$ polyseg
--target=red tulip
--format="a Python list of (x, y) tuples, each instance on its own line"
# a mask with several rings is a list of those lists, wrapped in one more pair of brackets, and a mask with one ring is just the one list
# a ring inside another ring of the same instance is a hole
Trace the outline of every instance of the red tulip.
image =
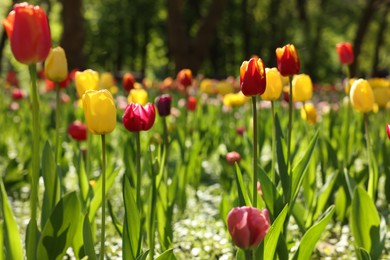
[(144, 106), (134, 103), (130, 103), (126, 108), (123, 116), (122, 121), (124, 125), (129, 131), (133, 132), (146, 131), (150, 129), (153, 125), (155, 120), (155, 108), (153, 104), (149, 103)]
[(390, 139), (390, 126), (388, 123), (386, 126), (386, 130), (388, 138)]
[(239, 163), (241, 159), (241, 157), (239, 153), (235, 151), (231, 151), (233, 152), (228, 152), (226, 155), (226, 159), (228, 163), (228, 164), (233, 165), (235, 164), (235, 162)]
[(339, 58), (341, 64), (346, 64), (348, 65), (353, 63), (354, 61), (354, 55), (353, 48), (351, 44), (347, 42), (343, 42), (336, 45), (336, 48)]
[(197, 101), (195, 97), (191, 96), (187, 99), (187, 108), (189, 111), (193, 111), (195, 110), (197, 105)]
[(237, 246), (245, 250), (249, 249), (253, 249), (257, 247), (262, 241), (266, 235), (268, 231), (270, 225), (269, 214), (267, 209), (263, 209), (261, 213), (259, 209), (252, 207), (244, 206), (242, 207), (233, 208), (229, 213), (227, 217), (227, 223), (229, 232), (232, 238), (233, 243)]
[(86, 125), (79, 121), (76, 121), (69, 125), (68, 130), (68, 134), (74, 139), (78, 141), (83, 141), (87, 139), (87, 129)]
[(156, 99), (156, 104), (159, 115), (162, 117), (170, 115), (171, 111), (170, 112), (171, 108), (172, 97), (168, 94), (164, 94)]
[(240, 68), (240, 85), (242, 93), (246, 96), (251, 96), (260, 95), (264, 93), (266, 86), (266, 76), (265, 69), (263, 61), (259, 58), (252, 58), (248, 61), (244, 61)]
[(123, 87), (127, 93), (129, 93), (131, 89), (135, 88), (134, 87), (135, 81), (136, 83), (134, 76), (130, 73), (126, 73), (123, 75), (122, 82)]
[(278, 68), (279, 71), (282, 76), (287, 76), (291, 75), (298, 74), (300, 69), (300, 62), (297, 51), (294, 45), (290, 44), (288, 44), (284, 46), (284, 47), (276, 49), (276, 54), (277, 58)]
[(14, 89), (12, 92), (12, 99), (15, 100), (20, 100), (24, 98), (24, 92), (20, 89)]
[(44, 61), (48, 55), (51, 47), (51, 38), (48, 20), (45, 11), (38, 6), (34, 6), (27, 3), (14, 4), (13, 11), (10, 12), (6, 19), (2, 22), (4, 26), (11, 44), (11, 49), (16, 59), (20, 62), (28, 65)]
[(15, 71), (10, 70), (10, 71), (7, 72), (6, 78), (6, 82), (10, 84), (12, 86), (18, 87), (19, 85), (19, 81), (17, 77), (17, 75)]
[(187, 87), (191, 85), (192, 85), (192, 71), (189, 69), (182, 69), (177, 75), (177, 80), (182, 86)]

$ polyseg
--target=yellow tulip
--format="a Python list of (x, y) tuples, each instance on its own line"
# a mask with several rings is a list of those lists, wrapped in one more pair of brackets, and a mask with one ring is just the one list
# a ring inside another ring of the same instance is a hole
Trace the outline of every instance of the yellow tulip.
[(83, 108), (86, 121), (88, 129), (94, 134), (106, 134), (110, 133), (115, 129), (116, 123), (116, 108), (113, 97), (109, 91), (105, 89), (97, 91), (98, 90), (90, 90), (86, 91), (82, 98), (83, 102)]
[(390, 81), (389, 81), (384, 78), (373, 78), (367, 80), (371, 87), (373, 91), (375, 99), (375, 103), (380, 107), (385, 107), (388, 102), (390, 99)]
[(101, 88), (109, 89), (114, 86), (115, 86), (115, 80), (113, 74), (109, 72), (105, 72), (101, 74), (100, 80)]
[(349, 94), (351, 87), (356, 80), (356, 78), (352, 78), (348, 80), (347, 79), (348, 84), (345, 84), (344, 90), (346, 95), (350, 95)]
[(369, 112), (373, 109), (374, 105), (374, 94), (371, 87), (368, 82), (368, 81), (363, 79), (359, 79), (355, 81), (351, 87), (350, 94), (350, 99), (353, 107), (359, 112), (361, 112), (365, 113)]
[(82, 97), (84, 93), (88, 90), (98, 90), (99, 88), (99, 74), (95, 71), (89, 69), (82, 72), (78, 71), (75, 76), (75, 80), (77, 92), (79, 97)]
[(243, 92), (238, 92), (240, 93), (230, 93), (226, 94), (223, 98), (223, 104), (226, 106), (232, 107), (237, 106), (241, 106), (245, 104), (247, 102), (248, 98), (241, 93)]
[(225, 95), (231, 93), (233, 93), (234, 89), (232, 84), (226, 81), (221, 81), (217, 83), (216, 86), (217, 93), (224, 96)]
[(128, 103), (137, 103), (142, 105), (143, 107), (148, 101), (148, 94), (145, 89), (139, 88), (134, 88), (129, 92), (128, 99)]
[(310, 76), (309, 76), (305, 74), (294, 75), (292, 83), (293, 99), (294, 102), (300, 101), (302, 102), (310, 100), (312, 96), (313, 92), (313, 87), (312, 82)]
[(46, 58), (44, 67), (45, 77), (50, 80), (54, 82), (59, 82), (63, 81), (67, 78), (68, 74), (68, 68), (67, 61), (64, 49), (60, 47), (50, 49), (48, 57)]
[(315, 107), (312, 103), (306, 103), (301, 109), (301, 117), (302, 119), (307, 121), (310, 124), (315, 124), (317, 120), (317, 111)]
[(282, 90), (283, 83), (279, 71), (275, 68), (266, 68), (266, 87), (265, 92), (261, 95), (262, 99), (270, 101), (278, 99), (280, 97)]
[(201, 81), (200, 85), (200, 89), (202, 92), (210, 95), (215, 93), (214, 83), (213, 80), (209, 79), (205, 79)]

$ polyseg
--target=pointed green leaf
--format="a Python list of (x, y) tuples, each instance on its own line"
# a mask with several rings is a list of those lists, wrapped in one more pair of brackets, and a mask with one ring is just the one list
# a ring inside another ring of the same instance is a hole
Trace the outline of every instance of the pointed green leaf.
[(84, 247), (85, 255), (89, 257), (87, 258), (90, 260), (97, 260), (96, 255), (94, 247), (94, 243), (92, 233), (91, 226), (89, 220), (88, 215), (85, 215), (83, 223), (83, 235)]
[(264, 200), (267, 208), (270, 211), (271, 215), (275, 215), (275, 210), (274, 206), (277, 199), (277, 193), (276, 188), (274, 184), (270, 179), (262, 167), (259, 167), (258, 178), (259, 179)]
[(173, 252), (173, 249), (168, 249), (155, 259), (158, 260), (176, 260), (176, 258)]
[(277, 114), (275, 114), (276, 139), (276, 149), (278, 168), (279, 175), (283, 190), (284, 197), (286, 202), (290, 196), (291, 191), (290, 188), (290, 176), (289, 176), (286, 164), (285, 156), (284, 155), (283, 146), (285, 146), (283, 134), (280, 124), (279, 118)]
[[(250, 206), (252, 205), (247, 192), (248, 189), (247, 188), (245, 185), (243, 180), (241, 171), (237, 163), (235, 163), (235, 168), (237, 185), (239, 201), (240, 206), (242, 206), (247, 205), (245, 206)], [(243, 205), (240, 204), (244, 203), (245, 204)]]
[(370, 254), (363, 248), (361, 247), (357, 248), (356, 247), (356, 251), (357, 259), (360, 260), (371, 260)]
[(149, 250), (148, 250), (144, 252), (135, 259), (137, 260), (145, 260), (147, 257), (149, 253)]
[(338, 172), (335, 172), (328, 177), (326, 182), (321, 189), (318, 197), (317, 204), (314, 215), (313, 216), (314, 219), (317, 219), (321, 213), (324, 209), (329, 200), (330, 195), (332, 194), (333, 188), (336, 182), (338, 174)]
[(108, 199), (107, 204), (110, 216), (116, 230), (121, 237), (122, 237), (123, 230), (123, 226), (120, 223), (114, 211), (113, 210), (111, 202)]

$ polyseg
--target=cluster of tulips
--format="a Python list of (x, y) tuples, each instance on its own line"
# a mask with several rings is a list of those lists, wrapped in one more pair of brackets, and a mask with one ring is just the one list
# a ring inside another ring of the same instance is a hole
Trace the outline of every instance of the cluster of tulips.
[[(277, 68), (266, 68), (261, 58), (255, 56), (243, 62), (240, 68), (240, 77), (239, 92), (235, 93), (234, 80), (216, 82), (210, 79), (203, 79), (198, 86), (201, 91), (209, 95), (218, 94), (222, 96), (222, 104), (227, 107), (241, 106), (251, 99), (252, 103), (253, 128), (252, 155), (252, 174), (249, 179), (250, 191), (247, 191), (239, 166), (241, 155), (236, 152), (229, 152), (226, 156), (227, 161), (235, 168), (238, 194), (236, 204), (226, 216), (226, 224), (233, 243), (239, 248), (236, 258), (257, 259), (274, 259), (278, 243), (286, 244), (287, 225), (318, 137), (318, 131), (314, 134), (302, 159), (298, 163), (294, 162), (292, 142), (295, 103), (301, 103), (301, 117), (313, 126), (317, 121), (317, 109), (311, 101), (313, 94), (313, 85), (309, 75), (300, 74), (300, 59), (295, 45), (289, 44), (276, 49)], [(124, 73), (121, 84), (128, 95), (124, 104), (119, 104), (113, 97), (117, 91), (112, 74), (107, 73), (100, 76), (95, 70), (76, 71), (69, 73), (65, 51), (60, 47), (52, 48), (49, 24), (45, 12), (39, 7), (25, 3), (15, 4), (13, 9), (3, 23), (9, 39), (12, 52), (16, 60), (28, 66), (31, 78), (32, 144), (32, 170), (30, 174), (31, 191), (30, 196), (31, 217), (27, 230), (26, 248), (28, 259), (36, 259), (38, 255), (35, 248), (41, 232), (37, 225), (37, 207), (40, 172), (40, 114), (36, 64), (44, 62), (44, 74), (47, 81), (47, 89), (56, 89), (56, 129), (54, 153), (56, 165), (60, 162), (61, 146), (60, 127), (61, 123), (60, 90), (74, 80), (78, 97), (80, 98), (86, 124), (78, 120), (69, 125), (68, 134), (77, 141), (88, 140), (87, 148), (91, 149), (89, 133), (101, 136), (101, 200), (102, 212), (100, 258), (104, 258), (106, 199), (106, 136), (114, 131), (117, 123), (118, 105), (123, 111), (121, 117), (123, 126), (134, 135), (136, 142), (135, 177), (135, 197), (124, 195), (124, 200), (135, 207), (136, 213), (126, 211), (123, 231), (124, 249), (124, 256), (133, 259), (148, 256), (142, 250), (140, 223), (133, 223), (131, 217), (140, 222), (143, 213), (141, 195), (141, 146), (140, 131), (147, 131), (153, 127), (156, 119), (156, 109), (163, 122), (164, 132), (164, 146), (160, 171), (164, 171), (168, 154), (169, 143), (166, 117), (171, 114), (172, 95), (167, 94), (161, 95), (155, 100), (155, 104), (148, 103), (148, 92), (139, 85), (131, 73)], [(351, 79), (346, 82), (346, 91), (352, 106), (356, 111), (364, 113), (367, 144), (367, 150), (371, 150), (368, 132), (368, 112), (375, 110), (375, 106), (385, 106), (390, 97), (388, 89), (370, 87), (376, 83), (363, 79)], [(258, 116), (258, 99), (261, 95), (263, 101), (270, 101), (273, 125), (272, 134), (272, 160), (270, 173), (264, 175), (259, 163)], [(189, 87), (193, 85), (192, 70), (184, 69), (177, 74), (178, 90), (184, 92), (187, 111), (194, 111), (197, 107), (197, 99), (190, 94)], [(283, 92), (288, 105), (288, 119), (285, 155), (282, 146), (279, 120), (274, 108), (274, 102), (280, 99)], [(342, 43), (336, 46), (340, 61), (346, 67), (354, 61), (352, 46), (348, 43)], [(378, 177), (370, 164), (368, 191), (369, 197), (374, 198), (377, 189)], [(148, 236), (150, 249), (149, 256), (154, 258), (154, 221), (156, 217), (153, 203), (150, 217), (151, 225)], [(331, 206), (322, 221), (320, 231), (315, 232), (316, 242), (335, 210)], [(21, 100), (25, 93), (17, 87), (12, 93), (13, 100)], [(158, 180), (152, 179), (153, 196), (156, 196), (160, 176)], [(9, 74), (7, 81), (14, 85), (18, 85), (15, 75)], [(161, 89), (168, 88), (173, 82), (168, 80), (162, 83)], [(130, 180), (125, 179), (123, 189), (130, 186)], [(84, 232), (88, 233), (88, 222), (84, 221)], [(305, 250), (312, 250), (315, 244), (310, 243)], [(275, 194), (277, 189), (282, 191), (279, 197)], [(284, 250), (280, 250), (278, 257), (282, 258)], [(390, 125), (386, 129), (390, 139)], [(348, 159), (348, 149), (345, 147), (345, 155)], [(99, 82), (102, 82), (103, 89), (99, 89)], [(274, 198), (266, 193), (273, 192)], [(242, 134), (242, 128), (236, 131)], [(90, 167), (87, 160), (87, 172)]]

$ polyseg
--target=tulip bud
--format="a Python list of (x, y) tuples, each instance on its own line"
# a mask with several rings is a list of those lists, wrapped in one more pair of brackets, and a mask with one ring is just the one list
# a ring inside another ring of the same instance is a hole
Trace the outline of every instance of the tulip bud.
[(195, 97), (191, 96), (189, 98), (188, 96), (187, 103), (187, 108), (189, 111), (193, 111), (195, 110), (197, 105), (197, 101)]
[(248, 61), (244, 61), (240, 68), (240, 85), (242, 93), (246, 96), (251, 96), (260, 95), (264, 93), (266, 86), (266, 77), (264, 65), (263, 61), (259, 58), (252, 58)]
[(105, 72), (101, 74), (100, 80), (101, 88), (104, 88), (110, 90), (116, 83), (113, 74), (109, 72)]
[(130, 73), (128, 72), (123, 75), (122, 82), (123, 87), (128, 94), (134, 87), (135, 81), (136, 83), (134, 76)]
[(153, 125), (155, 120), (155, 109), (153, 104), (149, 103), (144, 106), (134, 103), (130, 103), (126, 108), (123, 116), (122, 121), (126, 129), (132, 132), (146, 131), (150, 129)]
[(161, 96), (156, 99), (156, 104), (158, 112), (161, 117), (164, 117), (170, 115), (171, 106), (172, 98), (170, 95), (166, 94)]
[(310, 124), (315, 124), (317, 120), (317, 112), (315, 106), (311, 103), (306, 103), (301, 109), (301, 117), (302, 119), (307, 121)]
[(265, 69), (266, 75), (266, 87), (265, 92), (261, 95), (262, 99), (270, 101), (275, 100), (279, 98), (282, 92), (282, 89), (283, 85), (281, 76), (277, 68), (267, 68)]
[(133, 88), (135, 89), (131, 89), (128, 96), (128, 103), (135, 103), (139, 104), (143, 106), (147, 103), (148, 99), (148, 95), (147, 91), (142, 88)]
[(313, 94), (313, 87), (312, 82), (310, 76), (309, 76), (305, 74), (298, 74), (300, 75), (295, 75), (293, 78), (292, 85), (293, 101), (295, 102), (300, 101), (302, 102), (307, 101), (311, 99)]
[(238, 163), (240, 162), (241, 158), (240, 154), (237, 152), (233, 151), (226, 154), (226, 159), (228, 163), (228, 164), (233, 165), (237, 162)]
[(68, 134), (74, 139), (78, 141), (85, 141), (87, 138), (87, 128), (85, 124), (84, 124), (80, 121), (76, 121), (74, 122), (68, 126)]
[(182, 86), (187, 87), (192, 85), (192, 71), (189, 69), (182, 69), (182, 70), (178, 72), (177, 76), (177, 80)]
[(348, 65), (353, 63), (354, 61), (354, 55), (353, 48), (351, 44), (346, 42), (343, 42), (336, 45), (336, 48), (339, 58), (341, 64), (346, 64)]
[(296, 49), (294, 45), (290, 44), (288, 44), (284, 46), (284, 47), (276, 49), (276, 54), (277, 58), (278, 68), (279, 71), (282, 76), (287, 76), (291, 75), (298, 74), (300, 69), (300, 62), (298, 54)]
[(386, 132), (389, 139), (390, 139), (390, 126), (388, 123), (386, 126)]
[(350, 94), (350, 98), (352, 106), (359, 112), (361, 112), (365, 113), (369, 112), (373, 109), (374, 105), (374, 94), (371, 87), (367, 81), (363, 79), (359, 79), (355, 81), (351, 87)]
[(263, 240), (267, 233), (270, 225), (269, 214), (267, 209), (263, 209), (261, 213), (259, 209), (252, 207), (245, 206), (241, 207), (234, 208), (230, 211), (227, 217), (227, 223), (229, 232), (232, 238), (233, 243), (237, 246), (244, 250), (253, 249), (257, 247)]
[(12, 92), (12, 99), (16, 101), (19, 100), (23, 99), (24, 97), (24, 92), (20, 89), (14, 89)]
[(243, 135), (245, 132), (245, 128), (243, 127), (237, 127), (236, 129), (236, 133), (241, 136), (243, 136)]
[(66, 57), (64, 49), (60, 47), (56, 47), (51, 49), (48, 56), (45, 61), (45, 63), (44, 70), (46, 79), (47, 79), (54, 82), (60, 82), (66, 80), (66, 79), (68, 75), (68, 66)]
[(82, 72), (78, 71), (75, 74), (75, 79), (77, 92), (79, 97), (81, 98), (86, 91), (89, 90), (98, 90), (99, 88), (99, 74), (95, 71), (89, 69)]

